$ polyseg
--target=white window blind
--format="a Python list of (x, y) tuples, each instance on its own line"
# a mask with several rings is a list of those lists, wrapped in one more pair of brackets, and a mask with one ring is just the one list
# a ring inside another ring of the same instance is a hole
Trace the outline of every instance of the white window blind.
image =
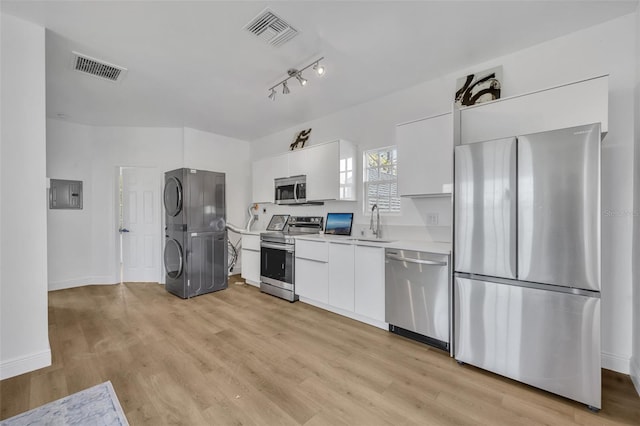
[(397, 179), (397, 149), (395, 145), (387, 147), (370, 150), (364, 152), (363, 165), (364, 208), (365, 212), (370, 211), (374, 204), (376, 203), (380, 212), (400, 213), (400, 198), (398, 194)]

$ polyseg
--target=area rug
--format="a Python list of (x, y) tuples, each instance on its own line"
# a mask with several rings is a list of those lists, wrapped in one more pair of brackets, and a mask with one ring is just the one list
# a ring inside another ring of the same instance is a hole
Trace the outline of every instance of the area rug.
[(98, 385), (49, 403), (0, 422), (0, 426), (39, 426), (50, 425), (61, 426), (71, 425), (94, 426), (128, 426), (127, 420), (110, 381)]

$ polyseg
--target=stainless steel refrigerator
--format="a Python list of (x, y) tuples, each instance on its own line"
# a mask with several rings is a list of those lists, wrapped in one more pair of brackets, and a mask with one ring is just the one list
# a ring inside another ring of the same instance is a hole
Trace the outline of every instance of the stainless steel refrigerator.
[(454, 244), (454, 289), (455, 355), (456, 359), (586, 404), (594, 411), (601, 408), (601, 367), (600, 308), (601, 271), (600, 226), (600, 125), (594, 124), (553, 131), (459, 146), (455, 147)]
[(215, 172), (184, 168), (171, 171), (165, 173), (164, 201), (166, 219), (164, 261), (166, 273), (165, 290), (182, 298), (188, 298), (228, 288), (226, 215), (225, 200), (225, 174)]

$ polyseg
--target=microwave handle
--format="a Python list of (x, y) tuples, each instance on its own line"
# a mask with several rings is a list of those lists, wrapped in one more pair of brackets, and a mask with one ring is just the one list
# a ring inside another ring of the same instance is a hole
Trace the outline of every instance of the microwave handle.
[(296, 204), (298, 201), (298, 181), (296, 181), (294, 185), (294, 189), (293, 193)]

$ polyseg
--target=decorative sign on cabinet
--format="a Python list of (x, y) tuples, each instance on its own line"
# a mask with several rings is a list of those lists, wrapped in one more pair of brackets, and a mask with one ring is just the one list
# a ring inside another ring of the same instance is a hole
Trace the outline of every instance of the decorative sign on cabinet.
[(398, 152), (398, 191), (400, 196), (407, 197), (442, 196), (450, 195), (452, 188), (453, 142), (453, 126), (452, 113), (446, 113), (398, 125), (396, 129), (396, 141)]
[(330, 142), (311, 146), (283, 154), (254, 161), (252, 165), (253, 179), (253, 202), (274, 202), (274, 178), (291, 176), (306, 175), (306, 197), (308, 201), (338, 200), (356, 201), (356, 183), (355, 179), (356, 167), (356, 148), (354, 144), (345, 140), (337, 140)]

